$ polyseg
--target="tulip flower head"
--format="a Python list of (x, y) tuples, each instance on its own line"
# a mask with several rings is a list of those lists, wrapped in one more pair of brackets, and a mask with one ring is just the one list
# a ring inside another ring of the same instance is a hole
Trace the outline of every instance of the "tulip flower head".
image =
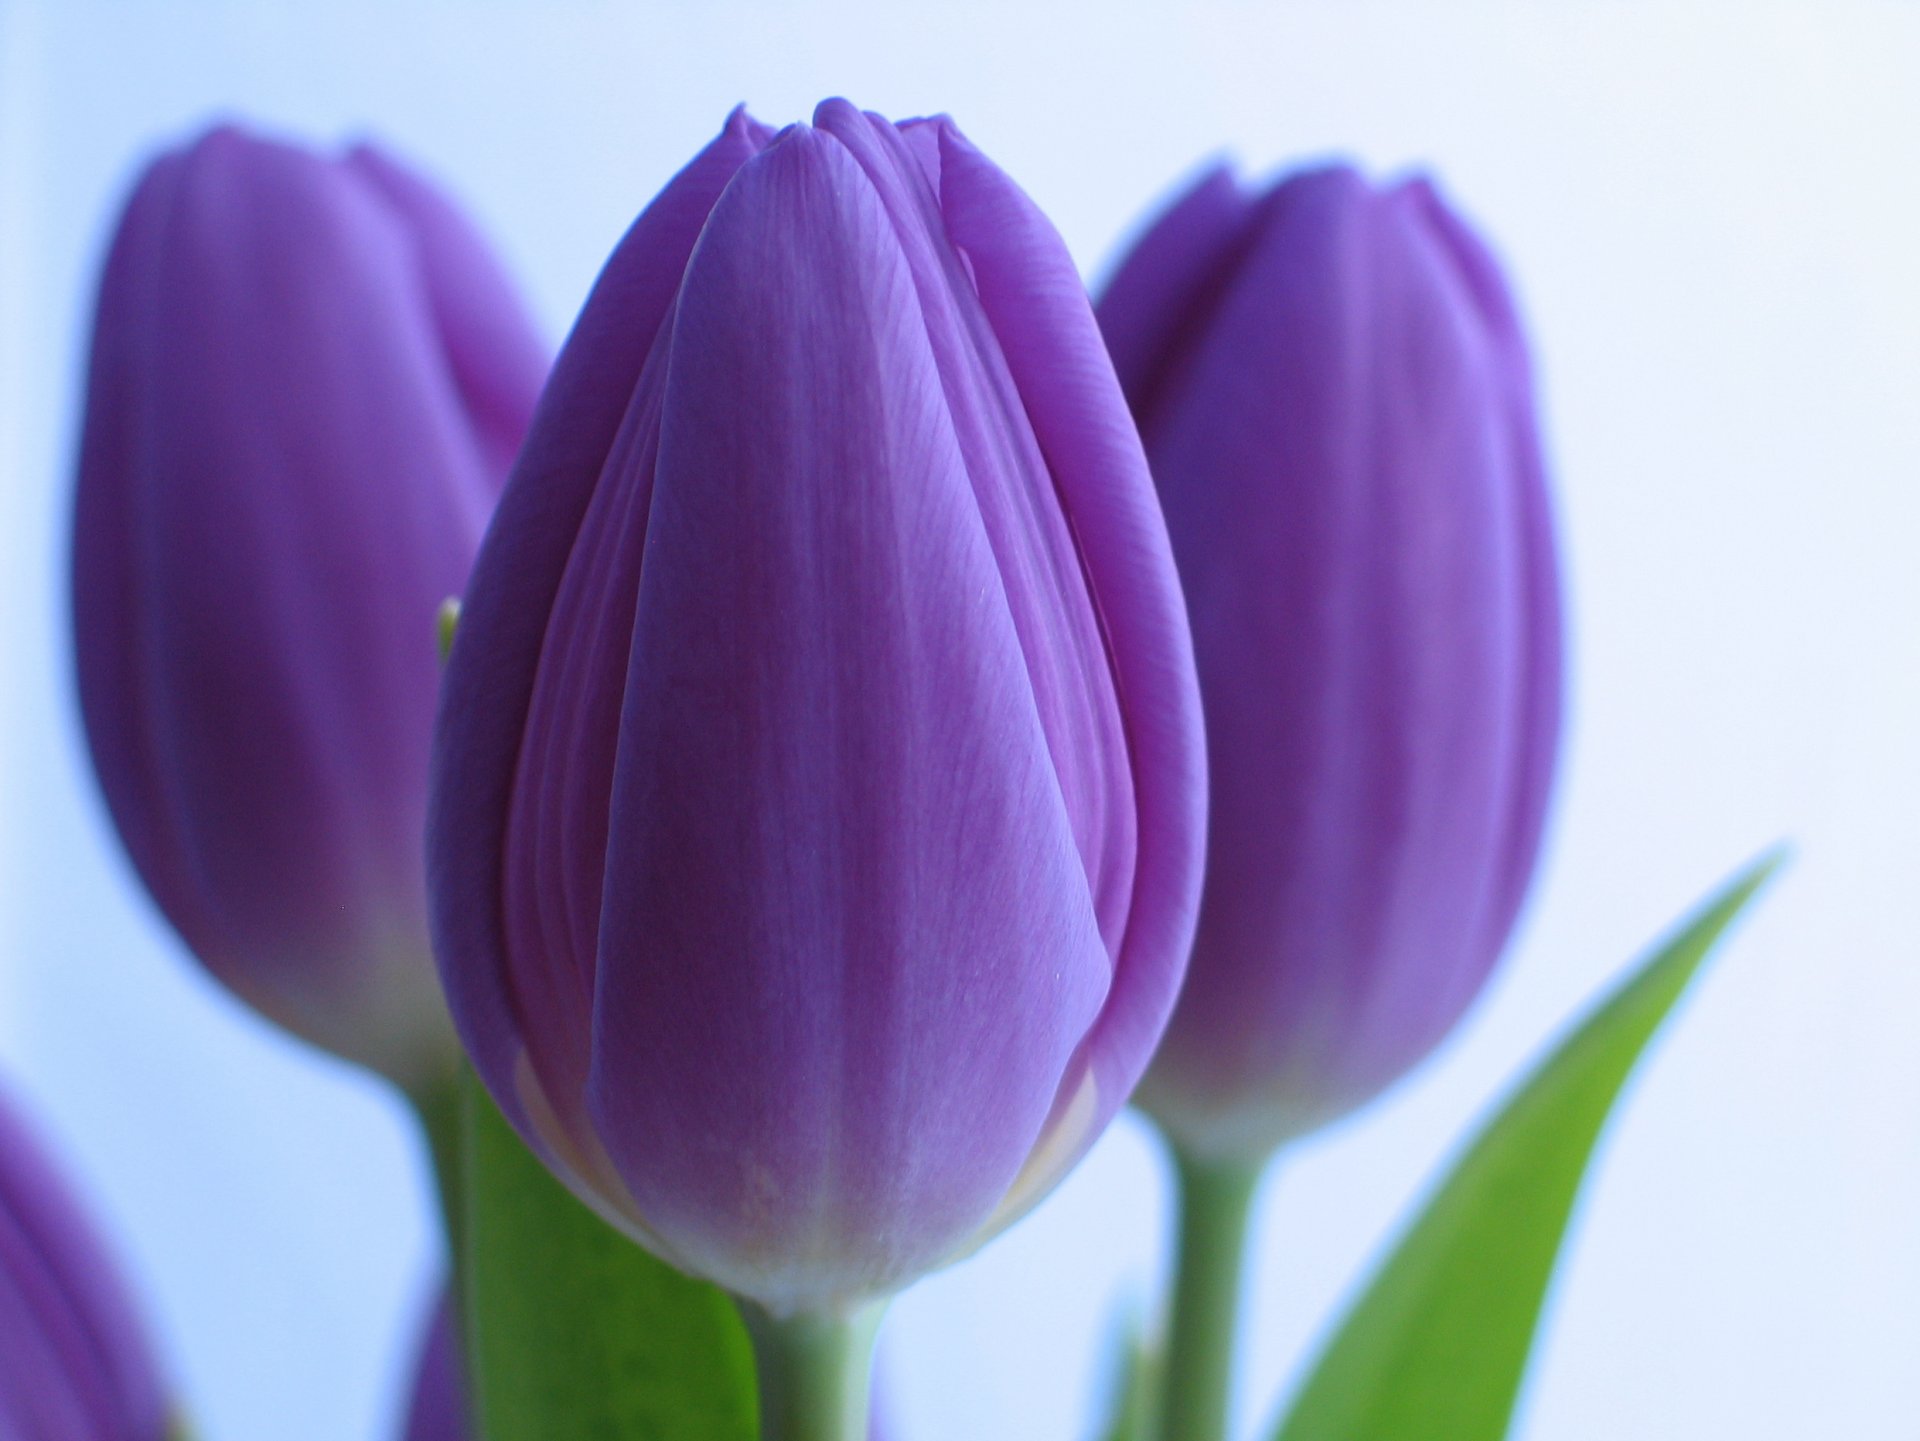
[(1535, 863), (1556, 749), (1561, 691), (1559, 588), (1525, 343), (1497, 263), (1425, 180), (1378, 190), (1346, 169), (1324, 169), (1250, 196), (1223, 170), (1206, 176), (1146, 232), (1116, 272), (1098, 312), (1153, 466), (1191, 611), (1206, 717), (1212, 785), (1207, 873), (1194, 957), (1174, 1020), (1141, 1093), (1141, 1104), (1192, 1154), (1250, 1159), (1365, 1102), (1428, 1053), (1478, 992), (1506, 941)]
[(74, 529), (73, 605), (81, 708), (100, 786), (136, 870), (168, 920), (211, 971), (256, 1009), (305, 1038), (410, 1083), (448, 1069), (457, 1053), (431, 964), (421, 852), (432, 713), (438, 681), (434, 609), (461, 586), (544, 377), (546, 355), (498, 266), (469, 224), (426, 183), (369, 146), (334, 159), (223, 127), (152, 163), (125, 209), (104, 270), (94, 330)]
[(28, 1126), (4, 1095), (0, 1093), (0, 1437), (21, 1441), (161, 1441), (169, 1434), (165, 1396), (154, 1361), (119, 1276), (73, 1194)]
[(778, 135), (741, 114), (664, 189), (617, 247), (566, 344), (469, 586), (442, 693), (429, 836), (436, 945), (456, 1021), (480, 1074), (512, 1122), (586, 1200), (662, 1257), (781, 1314), (855, 1306), (969, 1249), (1047, 1191), (1124, 1102), (1155, 1044), (1179, 982), (1197, 896), (1204, 791), (1197, 696), (1181, 600), (1137, 437), (1072, 264), (1034, 205), (945, 118), (897, 126), (833, 100)]

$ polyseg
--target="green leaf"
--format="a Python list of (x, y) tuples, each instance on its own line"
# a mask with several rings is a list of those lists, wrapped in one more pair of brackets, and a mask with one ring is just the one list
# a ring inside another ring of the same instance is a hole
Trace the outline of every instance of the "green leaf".
[(688, 1279), (613, 1230), (572, 1196), (527, 1149), (469, 1071), (467, 1078), (466, 1318), (486, 1441), (756, 1441), (757, 1393), (748, 1337), (731, 1300), (713, 1285)]
[(1778, 854), (1760, 860), (1687, 923), (1546, 1058), (1473, 1142), (1367, 1286), (1321, 1355), (1276, 1437), (1281, 1441), (1497, 1441), (1507, 1432), (1563, 1235), (1597, 1138), (1634, 1063), (1718, 936), (1779, 864)]
[(1160, 1358), (1148, 1339), (1144, 1323), (1137, 1308), (1130, 1304), (1122, 1311), (1112, 1329), (1106, 1420), (1097, 1433), (1100, 1441), (1151, 1441), (1158, 1405)]

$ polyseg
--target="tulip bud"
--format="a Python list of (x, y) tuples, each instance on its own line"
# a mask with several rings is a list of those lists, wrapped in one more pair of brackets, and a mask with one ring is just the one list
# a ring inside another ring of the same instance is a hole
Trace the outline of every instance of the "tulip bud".
[(480, 1074), (511, 1121), (590, 1204), (668, 1261), (783, 1314), (847, 1308), (968, 1250), (1052, 1187), (1129, 1095), (1178, 988), (1197, 892), (1204, 793), (1197, 697), (1181, 600), (1139, 444), (1076, 274), (1057, 235), (1028, 199), (944, 118), (895, 126), (833, 100), (777, 137), (740, 113), (645, 211), (614, 253), (565, 347), (470, 583), (441, 698), (429, 836), (436, 945), (455, 1018)]
[(168, 1435), (167, 1406), (155, 1363), (117, 1272), (71, 1191), (4, 1094), (0, 1094), (0, 1436), (14, 1441), (157, 1441)]
[(305, 1038), (411, 1085), (448, 1067), (457, 1054), (429, 957), (421, 850), (432, 711), (437, 685), (435, 607), (460, 588), (543, 379), (545, 354), (498, 266), (464, 218), (423, 182), (369, 147), (336, 160), (222, 127), (151, 165), (126, 208), (106, 264), (96, 316), (75, 518), (73, 595), (80, 701), (91, 752), (110, 811), (139, 875), (171, 924), (212, 972), (256, 1009)]
[(405, 1426), (404, 1441), (467, 1441), (474, 1434), (470, 1423), (465, 1381), (465, 1368), (454, 1327), (450, 1297), (443, 1291), (436, 1301), (420, 1341)]
[(1187, 985), (1139, 1100), (1191, 1155), (1251, 1159), (1362, 1104), (1411, 1067), (1450, 1030), (1484, 982), (1507, 938), (1536, 859), (1555, 754), (1562, 690), (1557, 570), (1524, 341), (1496, 262), (1423, 179), (1375, 190), (1349, 170), (1300, 174), (1260, 196), (1245, 195), (1225, 171), (1209, 175), (1149, 229), (1120, 267), (1099, 305), (1100, 320), (1141, 429), (1166, 513), (1194, 627), (1211, 765), (1210, 844), (1201, 916)]

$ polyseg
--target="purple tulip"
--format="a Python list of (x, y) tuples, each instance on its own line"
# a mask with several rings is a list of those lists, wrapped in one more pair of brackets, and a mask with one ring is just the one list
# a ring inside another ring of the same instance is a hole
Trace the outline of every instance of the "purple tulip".
[(137, 871), (166, 917), (204, 964), (252, 1006), (307, 1039), (412, 1084), (456, 1055), (429, 955), (421, 846), (437, 664), (434, 610), (460, 588), (539, 391), (547, 358), (500, 269), (470, 225), (428, 185), (369, 147), (336, 160), (222, 127), (151, 165), (126, 208), (105, 267), (94, 333), (74, 532), (74, 611), (81, 708), (102, 790)]
[(1076, 273), (1049, 222), (947, 119), (893, 125), (835, 100), (777, 136), (742, 113), (660, 194), (618, 246), (568, 341), (478, 561), (443, 689), (429, 836), (436, 944), (456, 1021), (485, 1083), (522, 1133), (592, 1205), (669, 1261), (783, 1314), (883, 1295), (978, 1243), (1049, 1189), (1120, 1107), (1144, 1066), (1176, 993), (1197, 899), (1204, 800), (1201, 724), (1183, 607), (1139, 443)]
[(161, 1441), (168, 1433), (167, 1406), (155, 1362), (117, 1272), (76, 1199), (20, 1115), (0, 1093), (0, 1437), (10, 1441)]
[(404, 1433), (405, 1441), (468, 1441), (472, 1434), (465, 1384), (465, 1368), (456, 1337), (449, 1298), (444, 1290), (434, 1305), (421, 1338)]
[(1154, 468), (1193, 620), (1211, 764), (1210, 858), (1188, 982), (1140, 1101), (1191, 1154), (1249, 1158), (1359, 1106), (1411, 1067), (1446, 1034), (1481, 987), (1507, 939), (1535, 863), (1556, 749), (1562, 682), (1558, 578), (1524, 339), (1496, 262), (1424, 179), (1377, 190), (1346, 169), (1302, 174), (1251, 197), (1224, 170), (1206, 176), (1143, 236), (1112, 279), (1098, 313)]

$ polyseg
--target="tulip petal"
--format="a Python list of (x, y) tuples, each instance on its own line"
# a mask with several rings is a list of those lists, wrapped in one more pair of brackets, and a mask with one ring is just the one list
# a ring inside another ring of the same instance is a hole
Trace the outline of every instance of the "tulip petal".
[(72, 1438), (76, 1441), (162, 1441), (166, 1408), (160, 1380), (129, 1299), (102, 1246), (40, 1144), (4, 1097), (0, 1097), (0, 1436)]
[(1128, 401), (1137, 415), (1149, 412), (1167, 372), (1201, 339), (1248, 241), (1247, 221), (1254, 207), (1229, 168), (1222, 164), (1211, 167), (1168, 208), (1129, 250), (1102, 291), (1098, 321)]
[(167, 154), (150, 167), (122, 213), (103, 271), (96, 309), (75, 507), (73, 589), (79, 697), (97, 778), (133, 864), (168, 919), (186, 936), (210, 934), (214, 924), (197, 889), (175, 880), (170, 841), (172, 807), (150, 729), (143, 724), (150, 703), (145, 668), (139, 664), (141, 635), (134, 497), (127, 490), (140, 465), (139, 378), (146, 363), (160, 276), (145, 264), (164, 236), (185, 158)]
[(778, 1310), (886, 1292), (946, 1254), (989, 1215), (1035, 1144), (1057, 1082), (1107, 990), (1109, 967), (1012, 615), (950, 412), (911, 268), (879, 195), (839, 139), (796, 127), (740, 172), (716, 207), (689, 266), (677, 311), (611, 816), (590, 1099), (600, 1134), (646, 1220), (711, 1277)]
[(1080, 1114), (1082, 1134), (1053, 1159), (1061, 1171), (1071, 1164), (1126, 1099), (1151, 1055), (1179, 987), (1192, 934), (1202, 868), (1207, 776), (1190, 636), (1165, 528), (1146, 471), (1145, 458), (1076, 270), (1058, 235), (1027, 196), (947, 121), (925, 122), (938, 136), (940, 202), (950, 236), (970, 261), (981, 302), (998, 338), (1055, 483), (1101, 616), (1127, 738), (1138, 813), (1134, 889), (1110, 993), (1084, 1044), (1081, 1061), (1096, 1086), (1092, 1105), (1074, 1111), (1084, 1076), (1069, 1075), (1056, 1102), (1058, 1115)]
[(435, 1300), (419, 1342), (403, 1434), (405, 1441), (468, 1441), (475, 1434), (469, 1418), (466, 1368), (456, 1332), (450, 1295), (443, 1290)]
[[(614, 436), (705, 219), (725, 184), (766, 141), (765, 129), (737, 110), (719, 136), (691, 161), (636, 221), (609, 259), (559, 359), (476, 565), (442, 688), (431, 796), (428, 855), (436, 955), (462, 1039), (501, 1107), (533, 1143), (541, 1140), (518, 1091), (524, 1026), (565, 1026), (565, 1017), (542, 1014), (543, 992), (517, 984), (502, 928), (507, 925), (502, 864), (514, 787), (541, 654), (560, 583)], [(485, 636), (485, 647), (462, 643), (470, 633)], [(548, 1099), (555, 1109), (570, 1104), (562, 1093)], [(591, 968), (590, 948), (573, 963)]]
[(1403, 187), (1403, 192), (1450, 254), (1477, 303), (1497, 348), (1505, 387), (1517, 530), (1521, 542), (1522, 594), (1516, 619), (1524, 631), (1519, 733), (1512, 760), (1516, 770), (1508, 838), (1500, 863), (1500, 877), (1486, 944), (1497, 953), (1514, 922), (1534, 872), (1549, 803), (1561, 729), (1564, 685), (1563, 617), (1551, 496), (1545, 470), (1529, 349), (1516, 304), (1499, 265), (1483, 240), (1446, 204), (1430, 181), (1421, 179)]
[(449, 370), (464, 401), (470, 425), (487, 450), (489, 473), (505, 476), (528, 428), (547, 370), (551, 349), (533, 333), (512, 281), (465, 217), (435, 188), (375, 145), (363, 144), (351, 150), (344, 163), (387, 201), (416, 244), (418, 270), (434, 314)]
[(586, 1085), (608, 833), (609, 775), (613, 772), (659, 438), (663, 346), (665, 324), (583, 519), (555, 599), (522, 738), (509, 825), (503, 913), (512, 984), (528, 1055), (548, 1098), (556, 1098), (575, 1147), (591, 1148), (576, 1107)]
[(960, 447), (1009, 601), (1053, 761), (1110, 952), (1117, 952), (1126, 928), (1134, 876), (1136, 816), (1127, 744), (1116, 701), (1115, 682), (1083, 564), (1004, 354), (979, 301), (964, 256), (948, 241), (934, 186), (899, 130), (880, 117), (863, 114), (843, 100), (821, 106), (818, 125), (846, 145), (881, 198), (908, 264)]

